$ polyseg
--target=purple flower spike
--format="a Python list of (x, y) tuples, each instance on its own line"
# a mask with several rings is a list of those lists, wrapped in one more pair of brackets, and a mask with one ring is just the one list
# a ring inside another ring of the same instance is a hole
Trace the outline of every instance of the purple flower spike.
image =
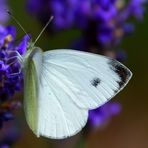
[[(129, 0), (128, 2), (125, 0), (43, 0), (41, 3), (41, 0), (27, 0), (27, 5), (29, 9), (31, 5), (35, 8), (29, 10), (31, 14), (32, 14), (44, 25), (52, 14), (54, 17), (53, 21), (50, 25), (47, 31), (57, 33), (61, 31), (70, 29), (75, 28), (79, 29), (81, 33), (81, 37), (80, 37), (71, 43), (70, 44), (73, 49), (80, 50), (102, 54), (122, 61), (126, 59), (126, 52), (119, 50), (121, 41), (127, 36), (134, 32), (135, 28), (134, 24), (130, 22), (130, 19), (134, 17), (138, 21), (142, 19), (144, 14), (144, 5), (146, 2), (146, 0)], [(109, 102), (97, 109), (89, 111), (89, 124), (93, 127), (100, 127), (105, 124), (114, 116), (119, 114), (121, 110), (121, 105), (118, 103), (111, 103)]]
[[(12, 102), (10, 101), (15, 93), (16, 92), (21, 90), (22, 88), (22, 86), (23, 78), (21, 73), (19, 73), (20, 70), (21, 66), (17, 59), (16, 57), (15, 59), (16, 54), (15, 51), (18, 51), (21, 55), (25, 54), (27, 46), (29, 41), (29, 37), (28, 36), (24, 36), (24, 37), (18, 46), (13, 46), (13, 42), (15, 39), (16, 34), (16, 30), (15, 27), (11, 26), (6, 27), (2, 26), (0, 26), (0, 125), (2, 126), (4, 121), (12, 120), (14, 117), (12, 113), (12, 110), (15, 109), (11, 104)], [(18, 73), (16, 76), (10, 76), (15, 73)]]
[(146, 0), (131, 0), (129, 4), (129, 7), (128, 7), (131, 13), (131, 15), (132, 15), (139, 20), (142, 20), (143, 19), (144, 9), (143, 5), (148, 1)]
[[(0, 128), (5, 128), (6, 123), (5, 125), (4, 123), (7, 121), (14, 119), (13, 110), (18, 109), (16, 108), (20, 107), (20, 103), (21, 102), (12, 100), (12, 98), (14, 94), (22, 89), (23, 79), (22, 74), (20, 73), (17, 72), (19, 72), (21, 67), (19, 62), (18, 62), (17, 58), (14, 58), (16, 55), (15, 51), (18, 51), (21, 55), (25, 54), (29, 39), (28, 40), (29, 37), (28, 36), (24, 36), (24, 37), (17, 47), (12, 44), (15, 39), (16, 34), (16, 30), (15, 27), (11, 26), (5, 27), (0, 25)], [(0, 148), (9, 148), (10, 146), (16, 139), (14, 134), (7, 130), (7, 135), (3, 134), (2, 133), (3, 138), (0, 138)], [(10, 76), (15, 73), (18, 73), (16, 76)]]
[[(124, 37), (134, 32), (134, 25), (128, 22), (131, 16), (133, 16), (140, 21), (143, 17), (144, 11), (144, 5), (146, 2), (146, 0), (129, 0), (129, 2), (117, 0), (81, 0), (83, 1), (77, 0), (67, 0), (63, 1), (59, 0), (43, 0), (45, 1), (37, 0), (28, 0), (27, 6), (29, 11), (34, 15), (44, 24), (45, 24), (51, 15), (54, 15), (54, 19), (52, 24), (50, 30), (57, 32), (62, 30), (69, 29), (75, 27), (79, 28), (82, 32), (83, 37), (89, 45), (87, 48), (95, 47), (99, 50), (106, 49), (114, 49), (118, 47)], [(102, 26), (105, 26), (106, 29), (103, 29)]]
[(12, 43), (12, 41), (15, 39), (16, 35), (16, 31), (15, 27), (12, 26), (4, 27), (0, 25), (0, 48), (2, 48), (2, 46), (6, 43), (4, 43), (7, 36), (10, 35), (12, 37), (11, 40), (12, 38), (11, 42), (10, 41), (8, 45), (9, 47), (10, 43)]
[(4, 144), (0, 146), (0, 148), (10, 148), (8, 145)]

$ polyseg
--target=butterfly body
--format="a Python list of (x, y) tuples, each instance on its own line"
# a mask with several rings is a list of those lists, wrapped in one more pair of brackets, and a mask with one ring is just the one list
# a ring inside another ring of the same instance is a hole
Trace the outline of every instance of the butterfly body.
[(85, 125), (87, 121), (88, 117), (88, 112), (90, 109), (94, 109), (102, 105), (116, 95), (120, 91), (121, 91), (131, 78), (132, 74), (129, 69), (119, 62), (113, 59), (103, 56), (90, 53), (72, 50), (61, 49), (44, 52), (38, 47), (30, 46), (24, 58), (24, 66), (23, 70), (24, 76), (24, 106), (26, 118), (29, 126), (32, 130), (38, 137), (43, 136), (54, 139), (61, 139), (72, 136), (79, 132)]

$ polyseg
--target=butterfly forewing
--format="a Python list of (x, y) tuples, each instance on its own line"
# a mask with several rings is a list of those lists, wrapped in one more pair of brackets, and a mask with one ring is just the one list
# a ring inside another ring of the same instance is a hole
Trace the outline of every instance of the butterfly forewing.
[(79, 107), (89, 109), (93, 109), (103, 104), (109, 100), (114, 96), (120, 91), (121, 91), (131, 78), (132, 74), (129, 69), (119, 62), (113, 59), (103, 56), (89, 53), (72, 50), (53, 50), (44, 53), (43, 63), (45, 67), (50, 66), (50, 74), (52, 74), (56, 77), (57, 81), (57, 85), (61, 85), (61, 89), (68, 92), (71, 97), (71, 100), (75, 102)]

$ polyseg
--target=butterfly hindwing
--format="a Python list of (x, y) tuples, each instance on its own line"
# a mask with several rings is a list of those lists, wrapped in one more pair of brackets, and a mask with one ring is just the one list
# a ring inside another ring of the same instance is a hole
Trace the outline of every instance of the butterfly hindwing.
[(26, 117), (27, 122), (29, 126), (33, 131), (36, 135), (37, 132), (38, 111), (37, 93), (38, 91), (37, 87), (38, 85), (36, 80), (37, 80), (36, 74), (35, 73), (36, 71), (35, 66), (32, 60), (31, 60), (28, 62), (27, 69), (25, 72), (24, 83), (25, 83), (24, 86), (24, 109)]
[(38, 110), (39, 106), (38, 102), (39, 82), (39, 76), (41, 72), (40, 73), (42, 62), (42, 53), (40, 49), (38, 48), (36, 48), (33, 53), (29, 54), (25, 61), (23, 74), (24, 74), (24, 109), (27, 122), (29, 126), (36, 135), (39, 136), (38, 133)]
[(60, 139), (68, 137), (73, 135), (79, 132), (82, 128), (86, 124), (88, 116), (88, 111), (85, 109), (81, 109), (72, 101), (71, 101), (70, 97), (67, 97), (68, 93), (64, 90), (60, 88), (62, 87), (58, 84), (58, 79), (51, 73), (49, 65), (45, 65), (43, 64), (42, 76), (40, 85), (41, 89), (40, 88), (41, 92), (39, 96), (39, 134), (43, 136), (52, 138), (53, 139)]

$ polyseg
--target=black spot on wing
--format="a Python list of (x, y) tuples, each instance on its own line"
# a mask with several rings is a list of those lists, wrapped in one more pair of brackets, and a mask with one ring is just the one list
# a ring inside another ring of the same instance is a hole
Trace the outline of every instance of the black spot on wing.
[(91, 85), (95, 87), (99, 86), (97, 85), (100, 84), (101, 80), (99, 78), (95, 78), (91, 80)]
[(120, 81), (117, 81), (117, 82), (119, 85), (119, 89), (122, 88), (129, 78), (131, 74), (129, 70), (124, 66), (115, 60), (113, 59), (112, 58), (109, 62), (110, 68), (120, 77)]

